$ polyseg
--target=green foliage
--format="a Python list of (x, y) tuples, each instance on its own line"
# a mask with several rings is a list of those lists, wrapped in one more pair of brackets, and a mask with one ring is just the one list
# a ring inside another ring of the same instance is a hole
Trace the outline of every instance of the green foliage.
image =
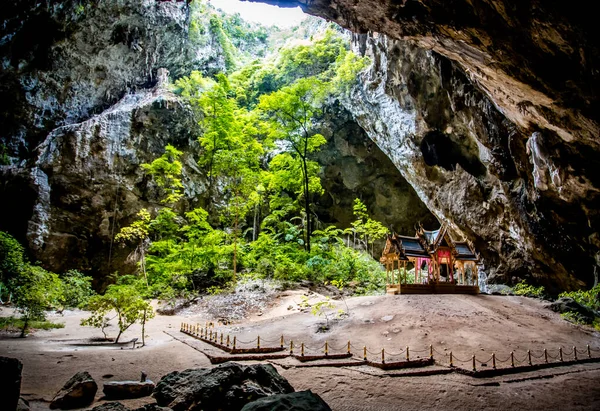
[(545, 290), (543, 286), (537, 287), (530, 285), (524, 280), (517, 284), (513, 287), (513, 291), (515, 295), (530, 297), (537, 298), (544, 298), (545, 294)]
[[(251, 61), (229, 76), (219, 73), (208, 79), (197, 71), (175, 81), (174, 91), (187, 99), (197, 114), (202, 132), (198, 139), (201, 149), (198, 164), (207, 174), (209, 200), (205, 209), (199, 208), (180, 215), (170, 207), (162, 208), (153, 219), (151, 213), (140, 214), (132, 225), (121, 230), (117, 239), (123, 241), (139, 241), (140, 266), (147, 269), (148, 296), (171, 296), (192, 291), (216, 292), (227, 288), (238, 272), (247, 272), (259, 277), (277, 279), (286, 282), (308, 279), (325, 282), (336, 281), (362, 293), (379, 292), (386, 280), (382, 267), (365, 253), (344, 247), (341, 237), (343, 231), (335, 226), (313, 231), (312, 196), (324, 193), (319, 176), (320, 166), (312, 157), (326, 141), (317, 131), (325, 102), (348, 92), (369, 60), (359, 58), (350, 52), (348, 41), (333, 29), (304, 42), (285, 47), (274, 58)], [(191, 6), (190, 41), (205, 44), (216, 39), (222, 48), (228, 71), (239, 65), (250, 44), (266, 43), (268, 32), (260, 27), (249, 25), (237, 16), (224, 16), (205, 2), (196, 1)], [(173, 182), (180, 180), (179, 154), (167, 148), (165, 155), (145, 167), (160, 187), (173, 187)], [(368, 218), (366, 213), (356, 225), (366, 249), (380, 235), (381, 225)]]
[[(25, 321), (23, 318), (9, 317), (0, 317), (0, 329), (11, 331), (22, 330), (24, 326)], [(33, 320), (28, 322), (28, 328), (36, 330), (40, 329), (44, 330), (58, 329), (66, 327), (64, 323), (55, 323), (48, 321), (39, 321)]]
[[(5, 285), (4, 290), (10, 280), (18, 276), (25, 269), (26, 265), (24, 254), (24, 250), (20, 243), (7, 233), (0, 231), (0, 283)], [(0, 298), (4, 297), (0, 289)]]
[(152, 308), (149, 303), (144, 300), (135, 286), (129, 285), (111, 285), (107, 289), (104, 295), (97, 295), (91, 298), (88, 303), (87, 308), (91, 313), (90, 317), (81, 320), (81, 326), (90, 326), (103, 329), (106, 327), (108, 315), (115, 312), (119, 331), (114, 343), (118, 343), (121, 336), (130, 326), (137, 322), (144, 321), (153, 317), (154, 315)]
[(6, 233), (0, 231), (0, 265), (1, 283), (0, 295), (4, 294), (11, 297), (14, 304), (22, 315), (22, 337), (26, 334), (28, 328), (32, 321), (42, 321), (45, 317), (45, 310), (52, 308), (76, 307), (85, 302), (93, 293), (91, 286), (91, 279), (76, 271), (69, 271), (61, 277), (54, 273), (49, 272), (38, 266), (33, 265), (27, 262), (24, 256), (24, 249), (16, 240)]
[(352, 229), (347, 230), (347, 233), (351, 233), (364, 243), (364, 247), (368, 252), (369, 244), (373, 245), (374, 241), (380, 239), (386, 235), (388, 231), (386, 227), (381, 224), (381, 223), (370, 218), (366, 206), (357, 197), (354, 201), (353, 210), (356, 220), (352, 224)]
[(61, 305), (63, 287), (58, 275), (49, 272), (40, 267), (31, 265), (27, 265), (23, 271), (9, 282), (9, 286), (12, 292), (12, 301), (18, 309), (21, 314), (24, 321), (21, 336), (25, 336), (30, 321), (35, 320), (45, 320), (45, 310), (52, 307), (57, 307)]
[(318, 317), (325, 317), (326, 321), (325, 330), (329, 329), (329, 319), (332, 314), (327, 311), (336, 307), (330, 300), (328, 296), (325, 299), (317, 302), (312, 305), (311, 310), (311, 314)]
[(559, 295), (559, 298), (566, 297), (571, 298), (578, 303), (591, 309), (595, 311), (600, 311), (600, 284), (599, 284), (589, 290), (580, 290), (568, 292), (564, 292)]
[(223, 24), (221, 19), (216, 15), (212, 15), (210, 18), (209, 28), (214, 37), (217, 41), (222, 49), (222, 53), (224, 57), (226, 69), (229, 71), (233, 70), (236, 66), (236, 50), (231, 41), (223, 29)]
[(137, 219), (130, 226), (122, 228), (119, 233), (115, 236), (115, 240), (124, 242), (135, 241), (139, 241), (145, 239), (149, 234), (149, 227), (151, 220), (151, 216), (147, 209), (141, 209), (136, 215)]
[(8, 154), (8, 150), (5, 144), (4, 143), (0, 143), (0, 166), (3, 165), (10, 165), (10, 160)]
[(164, 204), (173, 204), (180, 200), (183, 196), (183, 185), (181, 181), (182, 165), (179, 159), (183, 153), (171, 145), (165, 146), (165, 153), (160, 157), (156, 159), (150, 164), (142, 164), (141, 166), (156, 182), (159, 188), (164, 191), (164, 198), (160, 201)]
[(76, 270), (70, 270), (61, 277), (63, 292), (61, 298), (62, 306), (69, 307), (81, 307), (86, 305), (89, 299), (94, 293), (92, 289), (92, 278), (83, 274)]

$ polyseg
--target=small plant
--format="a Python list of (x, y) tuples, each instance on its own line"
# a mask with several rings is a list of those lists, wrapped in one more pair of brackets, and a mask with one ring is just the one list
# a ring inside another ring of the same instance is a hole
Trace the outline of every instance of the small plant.
[(318, 302), (312, 305), (311, 310), (311, 314), (318, 317), (324, 316), (326, 320), (326, 325), (319, 328), (319, 331), (323, 332), (329, 330), (329, 318), (331, 314), (326, 310), (335, 308), (335, 306), (330, 300), (328, 296), (326, 299)]
[(513, 291), (515, 295), (522, 296), (537, 298), (544, 298), (545, 294), (545, 290), (543, 286), (536, 287), (528, 284), (524, 279), (513, 287)]

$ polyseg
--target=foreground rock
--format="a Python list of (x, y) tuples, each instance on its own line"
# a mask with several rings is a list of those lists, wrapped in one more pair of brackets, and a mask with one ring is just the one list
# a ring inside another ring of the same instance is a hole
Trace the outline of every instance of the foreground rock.
[(92, 409), (91, 411), (130, 411), (130, 409), (126, 407), (122, 404), (118, 402), (108, 402), (97, 406)]
[(570, 312), (578, 314), (579, 318), (587, 323), (592, 323), (597, 314), (594, 311), (580, 304), (572, 298), (567, 297), (563, 297), (545, 306), (555, 312), (564, 313)]
[[(119, 402), (108, 402), (95, 407), (90, 411), (133, 411)], [(155, 404), (147, 404), (139, 408), (132, 410), (135, 411), (172, 411), (170, 408), (162, 407)]]
[(176, 411), (183, 410), (226, 410), (231, 411), (240, 410), (245, 404), (270, 395), (291, 393), (295, 389), (275, 369), (271, 364), (260, 364), (247, 366), (234, 363), (227, 363), (218, 367), (210, 369), (201, 368), (173, 372), (165, 376), (159, 381), (153, 394), (159, 406), (167, 406)]
[(145, 381), (117, 381), (104, 383), (103, 391), (106, 398), (109, 399), (127, 399), (144, 397), (151, 395), (156, 385), (152, 381), (149, 380)]
[(50, 405), (50, 409), (68, 409), (85, 407), (92, 403), (96, 394), (98, 387), (95, 381), (88, 372), (85, 371), (79, 372), (66, 382), (62, 389), (56, 394)]
[(21, 397), (18, 402), (17, 406), (16, 411), (28, 411), (30, 410), (30, 406), (28, 401)]
[(242, 408), (242, 411), (331, 411), (331, 409), (323, 400), (319, 395), (315, 394), (309, 390), (305, 391), (275, 395), (268, 397), (262, 398), (247, 404)]
[(6, 357), (0, 357), (0, 397), (7, 410), (15, 410), (19, 402), (21, 382), (22, 364), (18, 359)]

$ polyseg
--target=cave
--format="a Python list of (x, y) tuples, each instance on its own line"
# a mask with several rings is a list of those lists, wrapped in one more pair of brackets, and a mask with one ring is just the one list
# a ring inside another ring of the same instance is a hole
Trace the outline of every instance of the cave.
[[(363, 197), (384, 217), (401, 212), (383, 200), (379, 180), (412, 190), (404, 209), (415, 211), (408, 218), (434, 225), (438, 219), (449, 222), (453, 232), (481, 246), (490, 282), (511, 283), (526, 275), (538, 282), (566, 290), (591, 285), (600, 256), (600, 238), (597, 231), (599, 182), (596, 171), (600, 128), (597, 108), (599, 91), (598, 42), (591, 10), (555, 2), (498, 0), (478, 6), (469, 2), (409, 1), (261, 1), (273, 5), (296, 7), (350, 29), (354, 51), (372, 61), (347, 101), (341, 102), (351, 128), (360, 129), (366, 139), (356, 144), (366, 153), (359, 163), (384, 155), (390, 162), (373, 161)], [(195, 126), (177, 100), (159, 99), (125, 114), (123, 97), (156, 87), (160, 69), (166, 68), (174, 79), (194, 69), (213, 74), (225, 63), (221, 54), (189, 49), (189, 5), (185, 2), (128, 3), (125, 11), (107, 3), (76, 8), (69, 2), (55, 9), (41, 3), (27, 4), (11, 0), (6, 8), (6, 23), (0, 29), (1, 36), (7, 39), (0, 47), (5, 69), (0, 74), (3, 99), (2, 143), (11, 160), (0, 168), (4, 196), (17, 194), (18, 203), (3, 204), (3, 211), (16, 217), (1, 222), (1, 227), (30, 242), (35, 236), (28, 232), (28, 220), (56, 212), (56, 221), (63, 221), (69, 207), (96, 209), (99, 220), (88, 223), (87, 232), (102, 232), (93, 244), (107, 244), (105, 222), (110, 220), (113, 152), (108, 147), (93, 148), (105, 158), (97, 162), (81, 157), (75, 169), (59, 162), (62, 144), (75, 135), (77, 156), (88, 139), (83, 123), (90, 122), (109, 140), (133, 117), (132, 132), (117, 161), (134, 188), (124, 202), (154, 201), (134, 167), (152, 158), (151, 153), (136, 152), (134, 148), (176, 142), (178, 146), (198, 150), (193, 137)], [(61, 206), (60, 192), (68, 197), (70, 181), (57, 179), (49, 207), (36, 207), (36, 189), (19, 188), (12, 176), (37, 168), (54, 175), (68, 171), (83, 190)], [(328, 187), (334, 194), (323, 197), (322, 210), (330, 220), (346, 225), (350, 217), (334, 207), (348, 202), (336, 197), (356, 194), (349, 174), (356, 165), (343, 156), (329, 168)], [(201, 184), (190, 170), (185, 178), (190, 195), (199, 196)], [(31, 35), (31, 26), (46, 27), (49, 34), (42, 39)], [(407, 230), (408, 222), (385, 221), (396, 230)], [(43, 246), (32, 252), (44, 262)], [(340, 146), (333, 131), (328, 144)], [(124, 223), (132, 219), (131, 213), (118, 216)], [(150, 128), (158, 140), (148, 141)], [(569, 250), (577, 250), (576, 265)], [(97, 261), (99, 255), (85, 257)]]
[(453, 141), (452, 138), (436, 130), (428, 132), (424, 137), (420, 145), (420, 147), (425, 163), (429, 166), (439, 166), (449, 171), (454, 171), (458, 164), (469, 173), (475, 177), (481, 177), (485, 175), (486, 169), (477, 156), (466, 152), (461, 146)]

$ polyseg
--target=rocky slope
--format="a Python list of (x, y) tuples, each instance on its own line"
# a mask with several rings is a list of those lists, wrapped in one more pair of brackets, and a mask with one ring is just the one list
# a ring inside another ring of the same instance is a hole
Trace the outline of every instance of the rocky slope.
[(13, 162), (30, 158), (36, 147), (54, 127), (83, 121), (113, 105), (129, 92), (155, 85), (158, 68), (167, 68), (176, 78), (194, 69), (208, 71), (223, 70), (224, 62), (219, 56), (217, 40), (209, 38), (204, 44), (188, 42), (189, 10), (186, 2), (164, 2), (152, 0), (68, 1), (57, 2), (9, 0), (3, 4), (4, 24), (0, 26), (0, 52), (2, 67), (0, 74), (0, 136)]
[(281, 5), (300, 5), (306, 12), (327, 18), (357, 32), (384, 33), (357, 38), (357, 49), (373, 58), (374, 65), (347, 106), (370, 136), (390, 157), (429, 208), (442, 219), (451, 223), (455, 230), (473, 240), (482, 252), (492, 281), (508, 282), (532, 276), (549, 285), (567, 288), (593, 282), (593, 274), (600, 259), (599, 223), (600, 181), (597, 176), (599, 147), (598, 94), (600, 83), (598, 38), (589, 6), (556, 2), (495, 0), (481, 2), (424, 0), (404, 1), (264, 1)]
[(165, 144), (172, 144), (186, 153), (181, 160), (184, 165), (183, 178), (186, 184), (186, 198), (199, 201), (199, 195), (205, 191), (203, 173), (197, 166), (194, 159), (197, 155), (197, 127), (194, 116), (190, 109), (165, 88), (166, 71), (162, 71), (163, 80), (154, 88), (129, 94), (104, 112), (83, 122), (64, 126), (54, 129), (36, 150), (35, 160), (32, 166), (13, 166), (3, 168), (3, 178), (6, 182), (2, 188), (2, 197), (13, 200), (2, 203), (2, 214), (12, 216), (10, 220), (2, 222), (10, 232), (27, 233), (27, 242), (35, 257), (48, 268), (59, 273), (73, 267), (105, 275), (117, 270), (128, 272), (125, 259), (128, 253), (111, 240), (121, 227), (133, 220), (135, 214), (141, 207), (158, 208), (160, 204), (156, 188), (139, 166), (143, 163), (148, 163), (163, 154)]
[(353, 214), (353, 200), (358, 197), (366, 205), (372, 218), (381, 222), (392, 231), (409, 235), (413, 234), (417, 222), (423, 223), (425, 227), (435, 228), (440, 224), (423, 203), (409, 183), (400, 175), (398, 170), (387, 155), (375, 144), (370, 140), (368, 135), (354, 119), (349, 111), (336, 101), (326, 109), (319, 131), (328, 141), (314, 157), (322, 167), (321, 179), (325, 194), (316, 200), (315, 210), (321, 220), (328, 223), (334, 223), (340, 227), (347, 228), (355, 218)]

